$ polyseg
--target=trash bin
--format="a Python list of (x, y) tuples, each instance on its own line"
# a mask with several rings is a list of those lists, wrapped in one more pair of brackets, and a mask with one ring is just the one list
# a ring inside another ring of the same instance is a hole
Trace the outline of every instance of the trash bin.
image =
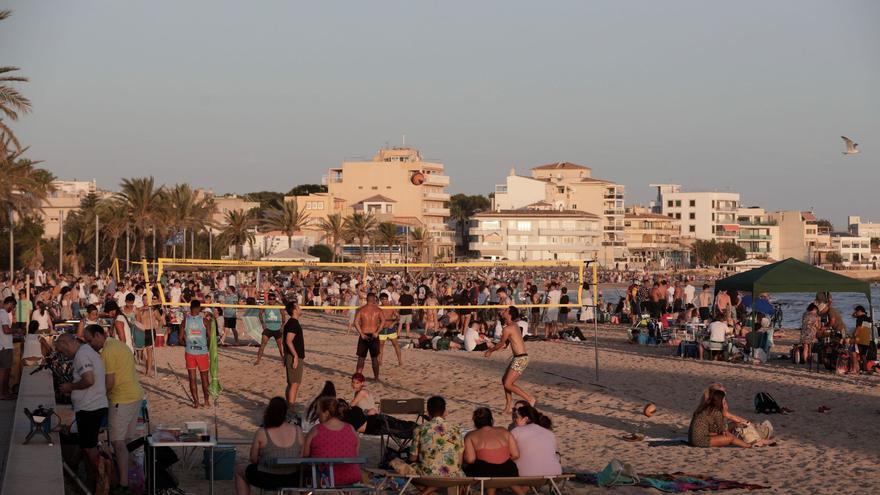
[[(233, 480), (236, 461), (236, 451), (235, 446), (231, 445), (218, 444), (214, 449), (214, 480)], [(205, 470), (205, 479), (210, 480), (210, 469), (211, 453), (209, 448), (205, 448), (203, 454), (203, 466)]]

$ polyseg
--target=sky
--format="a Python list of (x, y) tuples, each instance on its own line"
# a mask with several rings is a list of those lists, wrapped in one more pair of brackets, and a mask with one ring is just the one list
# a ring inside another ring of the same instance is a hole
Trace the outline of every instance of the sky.
[[(444, 163), (452, 180), (450, 193), (489, 194), (513, 166), (521, 174), (540, 164), (567, 160), (592, 167), (594, 176), (626, 184), (628, 204), (645, 203), (655, 196), (647, 185), (656, 181), (682, 184), (685, 190), (740, 191), (744, 203), (772, 209), (811, 209), (842, 227), (848, 214), (880, 220), (880, 2), (872, 1), (584, 1), (303, 2), (283, 1), (0, 1), (14, 16), (0, 23), (0, 65), (16, 65), (31, 81), (19, 87), (33, 102), (33, 111), (12, 127), (37, 159), (61, 179), (97, 179), (100, 188), (115, 189), (122, 177), (153, 175), (162, 183), (186, 182), (220, 192), (286, 191), (296, 184), (318, 182), (327, 169), (353, 157), (370, 157), (382, 146), (405, 143)], [(860, 156), (843, 156), (842, 133), (862, 144)]]

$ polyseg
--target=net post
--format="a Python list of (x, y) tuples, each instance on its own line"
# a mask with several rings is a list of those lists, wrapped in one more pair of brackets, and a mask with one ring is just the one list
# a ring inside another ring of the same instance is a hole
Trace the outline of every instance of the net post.
[(578, 305), (583, 306), (583, 294), (584, 268), (584, 264), (588, 262), (582, 261), (579, 265), (577, 296)]
[(151, 289), (150, 284), (149, 274), (146, 259), (141, 261), (143, 271), (147, 297), (149, 306), (152, 306), (152, 293)]

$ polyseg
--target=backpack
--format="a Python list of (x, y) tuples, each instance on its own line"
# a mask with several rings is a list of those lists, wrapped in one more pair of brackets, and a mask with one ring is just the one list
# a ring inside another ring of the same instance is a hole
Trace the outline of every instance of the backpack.
[(431, 339), (424, 335), (421, 335), (418, 342), (418, 347), (421, 349), (432, 349), (432, 344)]
[(771, 414), (781, 413), (781, 409), (777, 402), (767, 392), (759, 392), (755, 397), (754, 401), (756, 413)]

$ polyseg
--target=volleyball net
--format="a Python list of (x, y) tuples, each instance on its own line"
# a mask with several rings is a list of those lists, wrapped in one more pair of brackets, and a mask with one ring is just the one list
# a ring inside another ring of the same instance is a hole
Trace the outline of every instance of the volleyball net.
[[(375, 292), (380, 292), (390, 283), (399, 294), (405, 285), (417, 301), (423, 301), (427, 289), (433, 293), (436, 304), (419, 304), (419, 309), (497, 309), (512, 305), (524, 308), (571, 308), (585, 306), (585, 286), (593, 291), (592, 301), (596, 301), (597, 265), (593, 260), (517, 261), (476, 261), (457, 263), (313, 262), (309, 261), (263, 261), (160, 258), (147, 269), (147, 263), (142, 263), (145, 279), (154, 281), (162, 306), (189, 306), (186, 302), (172, 300), (170, 293), (175, 282), (199, 284), (206, 287), (221, 279), (241, 292), (254, 298), (252, 305), (243, 297), (236, 302), (228, 302), (217, 286), (211, 302), (202, 302), (203, 306), (225, 308), (256, 309), (283, 308), (283, 303), (277, 299), (274, 304), (265, 297), (268, 292), (280, 293), (282, 300), (297, 297), (303, 310), (324, 311), (356, 309), (365, 302), (363, 296), (376, 284)], [(472, 298), (466, 301), (453, 295), (468, 289), (469, 285), (488, 286), (491, 293), (498, 286), (506, 287), (511, 300), (505, 304), (492, 304), (498, 299), (493, 294), (480, 304), (472, 304)], [(542, 294), (548, 285), (554, 282), (567, 290), (569, 303), (537, 301), (524, 295), (535, 285)], [(388, 309), (413, 309), (409, 306), (382, 305)]]

